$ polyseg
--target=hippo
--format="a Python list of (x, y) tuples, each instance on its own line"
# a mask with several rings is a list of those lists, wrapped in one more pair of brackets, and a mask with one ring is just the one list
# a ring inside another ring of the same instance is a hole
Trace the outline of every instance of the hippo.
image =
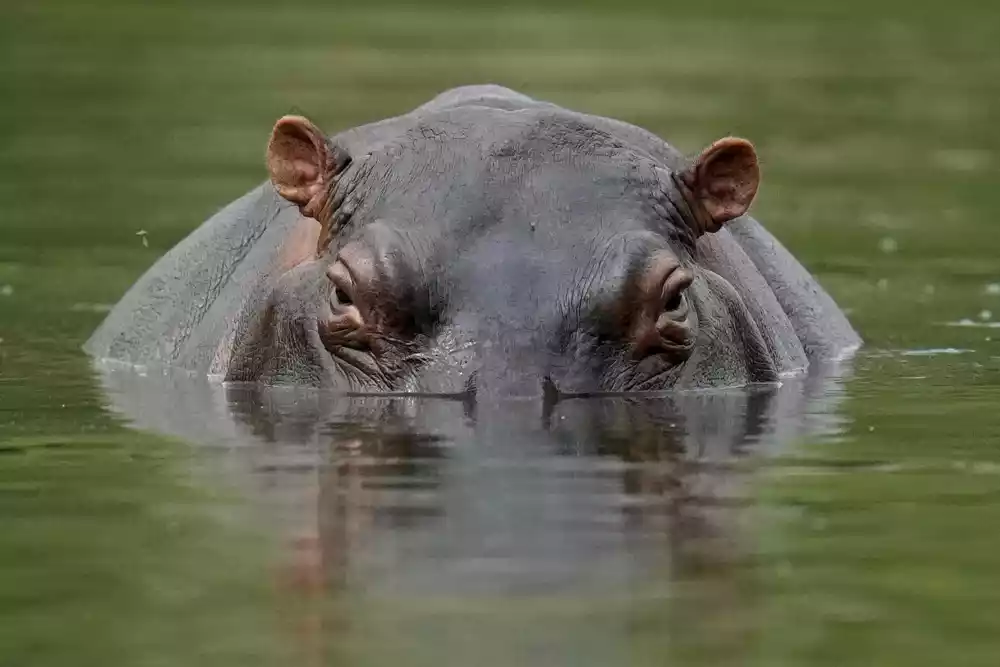
[(92, 357), (139, 366), (166, 366), (230, 383), (314, 386), (351, 394), (423, 394), (460, 396), (574, 396), (732, 387), (776, 382), (823, 362), (843, 358), (861, 345), (860, 338), (833, 299), (777, 239), (747, 213), (759, 187), (760, 169), (754, 145), (744, 138), (722, 137), (691, 158), (652, 133), (626, 122), (569, 110), (493, 84), (450, 89), (410, 112), (328, 136), (306, 117), (288, 114), (275, 123), (265, 152), (269, 180), (217, 212), (154, 264), (122, 298), (84, 346)]

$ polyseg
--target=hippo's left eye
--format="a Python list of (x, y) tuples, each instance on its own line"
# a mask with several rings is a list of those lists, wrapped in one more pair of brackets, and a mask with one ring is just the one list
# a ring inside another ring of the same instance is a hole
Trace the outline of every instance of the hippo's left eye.
[(326, 274), (331, 286), (331, 305), (335, 312), (347, 308), (356, 306), (353, 296), (357, 288), (351, 272), (343, 262), (338, 261), (329, 267)]
[(331, 284), (330, 302), (331, 316), (322, 328), (324, 340), (334, 348), (347, 347), (358, 349), (366, 349), (370, 343), (368, 331), (362, 312), (353, 296), (357, 289), (351, 273), (344, 263), (338, 261), (327, 270), (327, 277)]
[(336, 286), (334, 292), (335, 306), (348, 306), (353, 305), (352, 299), (342, 287)]
[(664, 280), (661, 291), (662, 313), (676, 320), (683, 319), (687, 313), (687, 302), (684, 293), (693, 281), (693, 277), (689, 270), (678, 268), (669, 273)]
[(664, 306), (664, 311), (669, 313), (679, 310), (684, 304), (683, 294), (678, 292), (669, 297)]

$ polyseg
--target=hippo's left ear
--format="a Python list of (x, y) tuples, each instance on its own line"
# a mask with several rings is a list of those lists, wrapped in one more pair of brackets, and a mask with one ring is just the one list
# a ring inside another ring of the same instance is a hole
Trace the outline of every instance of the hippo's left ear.
[(700, 228), (697, 233), (716, 232), (727, 222), (745, 214), (757, 192), (760, 176), (756, 153), (752, 144), (744, 139), (728, 137), (717, 141), (700, 154), (691, 166), (679, 174), (683, 183), (686, 187)]
[(298, 205), (303, 214), (312, 217), (317, 217), (323, 209), (330, 185), (349, 160), (346, 154), (331, 143), (317, 126), (302, 116), (287, 115), (281, 118), (275, 124), (267, 149), (267, 165), (272, 183), (282, 197)]

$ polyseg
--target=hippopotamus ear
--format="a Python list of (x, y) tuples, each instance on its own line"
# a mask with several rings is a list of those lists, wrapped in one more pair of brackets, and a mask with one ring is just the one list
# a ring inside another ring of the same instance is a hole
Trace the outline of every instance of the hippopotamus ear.
[(329, 184), (343, 167), (346, 157), (333, 146), (318, 127), (302, 116), (286, 115), (276, 122), (267, 148), (267, 165), (272, 183), (282, 197), (298, 205), (305, 215), (316, 217), (323, 207)]
[(681, 173), (681, 178), (688, 189), (700, 228), (699, 233), (716, 232), (727, 222), (744, 214), (748, 209), (758, 189), (760, 175), (757, 157), (753, 145), (745, 139), (727, 137), (717, 141), (701, 153), (691, 166)]

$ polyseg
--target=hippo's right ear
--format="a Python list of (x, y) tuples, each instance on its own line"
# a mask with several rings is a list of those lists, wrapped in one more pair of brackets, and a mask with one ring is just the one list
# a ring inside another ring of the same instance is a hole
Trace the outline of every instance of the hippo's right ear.
[(267, 165), (272, 183), (283, 198), (298, 205), (303, 214), (312, 217), (317, 217), (323, 209), (330, 184), (347, 162), (347, 157), (340, 150), (333, 146), (318, 127), (302, 116), (288, 115), (279, 119), (274, 126), (267, 150)]
[(697, 219), (698, 234), (716, 232), (727, 222), (743, 215), (748, 209), (756, 194), (760, 178), (758, 161), (753, 145), (747, 140), (728, 136), (715, 142), (701, 153), (691, 166), (679, 174)]

